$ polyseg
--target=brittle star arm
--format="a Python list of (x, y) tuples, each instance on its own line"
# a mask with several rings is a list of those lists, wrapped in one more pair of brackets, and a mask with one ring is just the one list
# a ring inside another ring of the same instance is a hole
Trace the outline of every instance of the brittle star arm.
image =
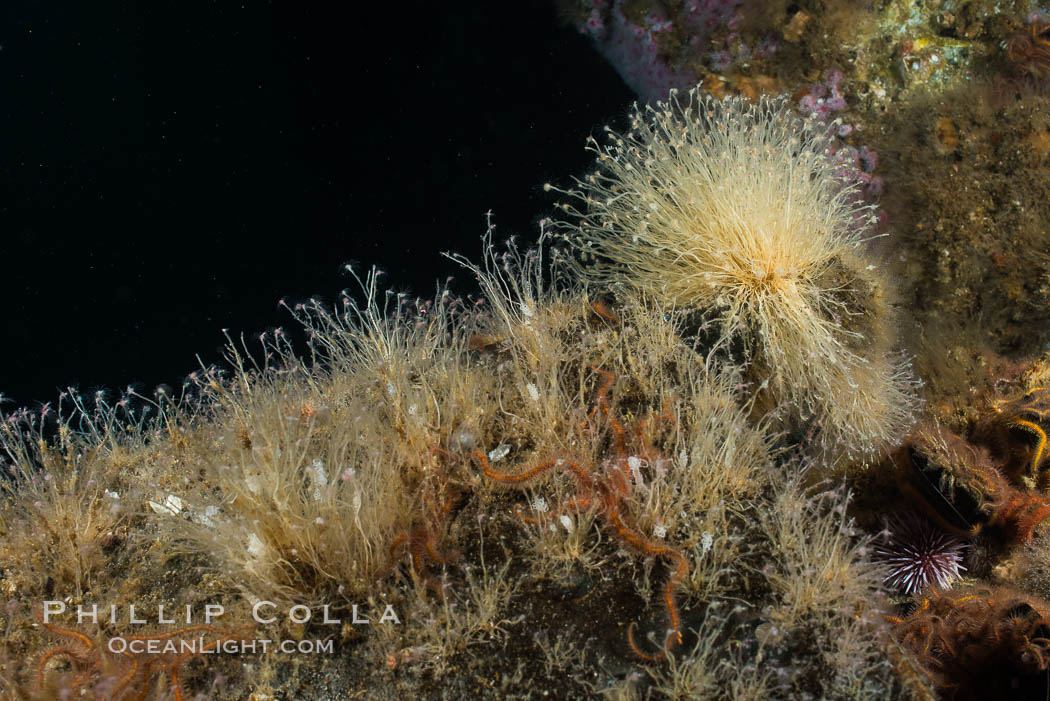
[(606, 518), (618, 537), (636, 549), (645, 553), (666, 558), (674, 564), (675, 568), (665, 584), (663, 598), (670, 625), (663, 649), (658, 655), (650, 655), (642, 651), (636, 643), (633, 634), (635, 623), (631, 623), (628, 630), (628, 642), (634, 652), (648, 661), (656, 661), (663, 658), (674, 644), (682, 644), (681, 626), (675, 599), (675, 593), (679, 583), (688, 573), (688, 564), (684, 556), (677, 550), (653, 543), (640, 535), (626, 525), (621, 518), (618, 507), (608, 508)]
[(1032, 457), (1030, 463), (1030, 471), (1033, 476), (1038, 476), (1038, 467), (1044, 456), (1047, 442), (1047, 437), (1045, 431), (1036, 423), (1022, 419), (1017, 419), (1009, 424), (1036, 437), (1036, 444), (1033, 450)]

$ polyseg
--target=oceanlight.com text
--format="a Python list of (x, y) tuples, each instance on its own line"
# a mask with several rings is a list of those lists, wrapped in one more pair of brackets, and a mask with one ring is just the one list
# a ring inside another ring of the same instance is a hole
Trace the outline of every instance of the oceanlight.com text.
[(334, 650), (334, 640), (330, 639), (274, 640), (266, 639), (209, 641), (203, 637), (182, 639), (132, 639), (116, 636), (108, 641), (107, 648), (110, 653), (120, 655), (130, 653), (134, 655), (150, 654), (165, 655), (196, 655), (273, 653), (282, 654), (332, 654)]

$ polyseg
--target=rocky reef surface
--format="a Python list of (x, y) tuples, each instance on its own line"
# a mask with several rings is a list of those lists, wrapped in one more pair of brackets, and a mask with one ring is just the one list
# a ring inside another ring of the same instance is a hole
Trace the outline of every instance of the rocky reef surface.
[(307, 336), (306, 353), (279, 329), (251, 342), (231, 338), (225, 367), (202, 366), (179, 391), (106, 397), (65, 393), (52, 405), (2, 415), (0, 585), (4, 593), (0, 694), (11, 699), (660, 698), (816, 699), (1046, 697), (1050, 664), (1050, 475), (1046, 458), (1050, 384), (1046, 321), (1050, 290), (1050, 20), (1039, 4), (1015, 2), (753, 2), (746, 0), (560, 0), (561, 16), (588, 36), (640, 97), (627, 127), (590, 142), (595, 168), (550, 185), (559, 210), (533, 243), (496, 245), (488, 232), (478, 255), (452, 255), (477, 291), (461, 298), (443, 286), (424, 298), (385, 291), (373, 271), (332, 308), (310, 301), (287, 309)]

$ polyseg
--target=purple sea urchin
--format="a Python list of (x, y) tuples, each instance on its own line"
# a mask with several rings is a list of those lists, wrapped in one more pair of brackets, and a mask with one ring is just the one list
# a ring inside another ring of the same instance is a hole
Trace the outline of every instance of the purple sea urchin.
[(889, 567), (884, 582), (889, 586), (911, 595), (931, 586), (942, 590), (947, 589), (965, 568), (961, 564), (965, 544), (961, 539), (938, 530), (929, 523), (916, 517), (911, 517), (897, 521), (891, 526), (876, 549), (877, 556)]

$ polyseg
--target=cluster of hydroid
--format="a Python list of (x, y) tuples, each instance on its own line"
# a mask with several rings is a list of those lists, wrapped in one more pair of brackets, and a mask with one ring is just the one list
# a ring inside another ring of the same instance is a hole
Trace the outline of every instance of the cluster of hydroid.
[(886, 283), (864, 246), (876, 222), (873, 210), (838, 173), (831, 159), (828, 125), (798, 117), (783, 98), (716, 100), (694, 89), (681, 99), (673, 93), (668, 102), (634, 110), (627, 133), (610, 132), (606, 146), (591, 139), (589, 148), (598, 155), (598, 169), (564, 192), (584, 206), (560, 205), (571, 218), (560, 231), (578, 255), (574, 270), (597, 289), (633, 289), (651, 296), (667, 307), (700, 309), (718, 322), (720, 342), (743, 344), (753, 377), (767, 386), (772, 402), (789, 404), (787, 413), (810, 428), (809, 443), (819, 446), (828, 462), (869, 458), (897, 439), (910, 420), (914, 403), (908, 370), (893, 348), (892, 316)]
[[(144, 451), (137, 431), (122, 441), (111, 413), (104, 406), (82, 413), (81, 427), (89, 432), (93, 440), (85, 441), (83, 435), (66, 427), (53, 442), (46, 440), (45, 426), (53, 415), (61, 415), (68, 409), (60, 401), (56, 410), (46, 406), (42, 416), (21, 411), (0, 423), (0, 438), (8, 469), (0, 487), (7, 504), (0, 512), (0, 532), (5, 546), (0, 550), (0, 566), (9, 574), (6, 580), (7, 590), (33, 595), (44, 595), (43, 574), (76, 597), (99, 586), (100, 573), (106, 562), (105, 546), (120, 542), (124, 530), (135, 519), (120, 498), (145, 496), (141, 486), (128, 487), (141, 477)], [(80, 395), (66, 394), (78, 406), (84, 406)]]
[(290, 310), (309, 332), (314, 364), (306, 365), (279, 337), (266, 342), (265, 350), (275, 360), (274, 366), (249, 371), (244, 354), (230, 347), (235, 376), (216, 390), (218, 422), (227, 431), (208, 457), (204, 477), (187, 497), (202, 516), (181, 525), (180, 542), (192, 548), (214, 552), (249, 597), (316, 605), (358, 601), (377, 590), (375, 584), (407, 566), (406, 573), (428, 587), (442, 591), (430, 570), (453, 559), (455, 549), (447, 546), (450, 513), (463, 486), (464, 458), (477, 440), (472, 430), (493, 380), (482, 368), (471, 368), (461, 361), (466, 348), (465, 315), (455, 313), (460, 301), (441, 290), (431, 301), (380, 295), (374, 271), (361, 285), (363, 304), (346, 295), (336, 310), (311, 301)]
[[(669, 669), (654, 671), (657, 688), (675, 698), (699, 698), (722, 687), (787, 696), (814, 687), (833, 697), (849, 686), (879, 694), (894, 685), (882, 648), (885, 632), (871, 602), (878, 600), (878, 572), (866, 559), (862, 540), (845, 515), (843, 493), (833, 490), (815, 496), (802, 487), (802, 471), (794, 460), (780, 467), (770, 422), (753, 420), (753, 399), (739, 367), (714, 353), (700, 354), (685, 332), (689, 314), (665, 311), (650, 297), (634, 292), (610, 307), (565, 280), (573, 268), (555, 245), (551, 287), (544, 286), (545, 265), (539, 251), (495, 253), (478, 266), (461, 259), (478, 277), (492, 315), (479, 321), (479, 334), (486, 342), (476, 361), (491, 364), (502, 379), (496, 400), (501, 409), (483, 422), (489, 440), (475, 460), (497, 505), (512, 497), (503, 517), (523, 534), (531, 573), (578, 597), (588, 597), (586, 582), (617, 571), (615, 578), (630, 577), (640, 556), (646, 567), (634, 582), (645, 603), (641, 612), (613, 610), (632, 619), (622, 645), (640, 661), (668, 660)], [(753, 625), (730, 632), (736, 599), (745, 590)], [(728, 654), (757, 646), (779, 663), (776, 679), (767, 677), (757, 656)], [(815, 642), (802, 654), (795, 643), (799, 638)], [(618, 549), (613, 559), (603, 539)]]
[[(92, 699), (167, 698), (159, 689), (166, 687), (177, 697), (185, 688), (175, 679), (189, 677), (197, 689), (201, 678), (186, 664), (193, 655), (110, 655), (104, 644), (115, 633), (163, 642), (167, 637), (150, 626), (129, 626), (126, 608), (112, 625), (78, 625), (75, 615), (45, 626), (40, 615), (44, 600), (60, 600), (71, 608), (83, 602), (97, 602), (100, 608), (134, 601), (141, 611), (170, 605), (170, 596), (194, 606), (202, 604), (200, 554), (181, 559), (164, 536), (160, 513), (172, 516), (185, 506), (172, 490), (185, 491), (187, 466), (195, 465), (196, 446), (211, 435), (207, 422), (210, 411), (207, 397), (143, 397), (130, 388), (115, 402), (102, 391), (86, 397), (71, 387), (62, 393), (57, 404), (0, 415), (0, 449), (3, 478), (0, 489), (0, 579), (7, 604), (3, 612), (5, 633), (0, 646), (0, 697), (15, 699), (87, 698)], [(181, 626), (184, 636), (226, 634), (217, 628)], [(213, 664), (211, 675), (229, 674), (228, 659)], [(213, 581), (212, 596), (224, 587)]]
[[(512, 248), (476, 267), (486, 303), (468, 308), (441, 289), (430, 301), (392, 299), (385, 307), (373, 277), (363, 282), (363, 303), (347, 299), (334, 311), (313, 303), (293, 308), (312, 340), (309, 362), (296, 357), (283, 334), (266, 335), (259, 361), (231, 343), (229, 375), (207, 368), (192, 378), (195, 405), (162, 402), (163, 416), (147, 430), (112, 422), (98, 432), (76, 433), (63, 421), (64, 455), (91, 455), (97, 462), (82, 490), (62, 481), (49, 498), (59, 509), (83, 503), (108, 508), (112, 489), (149, 516), (124, 521), (128, 543), (151, 542), (151, 566), (136, 570), (142, 586), (159, 590), (173, 562), (188, 559), (198, 567), (180, 567), (180, 576), (232, 607), (265, 599), (308, 607), (394, 604), (403, 624), (340, 631), (346, 670), (372, 684), (462, 683), (449, 671), (475, 665), (487, 675), (504, 662), (491, 643), (524, 636), (523, 617), (551, 604), (532, 600), (536, 580), (577, 594), (571, 607), (606, 606), (606, 616), (580, 615), (589, 623), (568, 631), (559, 620), (537, 618), (549, 640), (565, 638), (573, 650), (603, 640), (599, 655), (619, 657), (647, 672), (613, 684), (638, 694), (646, 684), (682, 697), (714, 684), (791, 696), (811, 688), (831, 697), (852, 686), (879, 695), (895, 684), (884, 656), (885, 632), (871, 610), (879, 585), (844, 513), (844, 495), (834, 490), (815, 497), (804, 489), (796, 466), (779, 466), (768, 424), (754, 421), (751, 395), (738, 367), (696, 350), (683, 332), (688, 315), (667, 312), (642, 295), (603, 305), (566, 280), (564, 263)], [(32, 442), (13, 435), (9, 452), (25, 484), (47, 485), (69, 470), (64, 462), (43, 462)], [(530, 686), (585, 675), (589, 657), (553, 653), (551, 679), (524, 662)], [(27, 514), (42, 491), (12, 489), (3, 513)], [(103, 549), (92, 563), (96, 583), (121, 577)], [(33, 688), (31, 663), (4, 671), (10, 688)], [(134, 468), (114, 437), (136, 431)], [(485, 462), (494, 475), (536, 474), (518, 486), (499, 482), (481, 468)], [(7, 582), (17, 567), (13, 540), (2, 548)], [(48, 573), (34, 569), (26, 592), (41, 592)], [(119, 482), (132, 476), (148, 488), (138, 495)], [(77, 596), (91, 599), (101, 585), (88, 583)], [(42, 674), (49, 682), (62, 671), (47, 663)], [(203, 687), (200, 677), (185, 681), (187, 694)], [(768, 659), (778, 660), (776, 678), (763, 671)], [(270, 659), (265, 674), (280, 674), (281, 662)], [(741, 619), (740, 600), (755, 612)]]
[(495, 363), (502, 382), (495, 398), (502, 410), (487, 418), (485, 433), (498, 442), (488, 447), (493, 473), (522, 474), (552, 461), (556, 463), (522, 484), (530, 492), (523, 514), (530, 519), (568, 517), (574, 525), (528, 530), (536, 567), (558, 580), (573, 568), (591, 569), (599, 554), (588, 549), (586, 531), (603, 505), (596, 503), (557, 514), (557, 506), (579, 497), (577, 479), (567, 466), (573, 463), (606, 484), (626, 478), (630, 485), (619, 485), (618, 509), (637, 531), (669, 539), (679, 533), (681, 545), (701, 564), (684, 574), (682, 589), (703, 599), (742, 582), (726, 565), (739, 545), (729, 525), (733, 512), (758, 494), (773, 460), (772, 439), (765, 424), (753, 425), (748, 419), (750, 408), (739, 369), (699, 355), (682, 338), (682, 318), (668, 315), (637, 298), (612, 310), (565, 283), (562, 253), (554, 248), (553, 287), (544, 285), (546, 266), (540, 249), (521, 252), (512, 247), (502, 254), (486, 256), (481, 266), (456, 258), (478, 276), (490, 313), (480, 328), (486, 338), (501, 339), (495, 348), (479, 355), (478, 362)]
[[(827, 173), (821, 135), (778, 102), (713, 102), (693, 97), (641, 116), (579, 193), (594, 208), (567, 237), (575, 253), (544, 231), (537, 248), (495, 250), (488, 232), (482, 263), (453, 256), (477, 277), (483, 297), (466, 304), (443, 287), (429, 300), (382, 294), (374, 272), (333, 308), (313, 301), (290, 307), (310, 344), (304, 359), (281, 331), (265, 335), (258, 350), (230, 342), (228, 374), (206, 367), (187, 384), (193, 404), (158, 399), (162, 416), (147, 428), (114, 423), (78, 434), (66, 418), (60, 425), (61, 454), (95, 456), (99, 462), (88, 483), (55, 481), (66, 467), (39, 459), (50, 451), (8, 434), (9, 467), (29, 489), (10, 489), (0, 510), (16, 526), (46, 487), (55, 513), (89, 503), (93, 519), (112, 488), (149, 518), (98, 521), (105, 528), (130, 527), (152, 544), (153, 562), (138, 578), (159, 591), (172, 561), (196, 563), (178, 570), (198, 590), (233, 606), (266, 600), (313, 609), (394, 606), (403, 623), (339, 629), (340, 670), (381, 696), (438, 689), (446, 695), (471, 695), (473, 678), (565, 694), (565, 680), (593, 680), (593, 659), (615, 659), (638, 670), (606, 683), (575, 681), (574, 693), (699, 697), (734, 688), (742, 695), (794, 698), (886, 697), (898, 688), (886, 652), (891, 639), (879, 611), (880, 573), (847, 513), (845, 490), (816, 484), (813, 455), (838, 463), (876, 452), (903, 426), (912, 404), (894, 359), (883, 282), (862, 260), (860, 233), (870, 212)], [(781, 440), (785, 415), (793, 431), (813, 418), (812, 451)], [(114, 438), (127, 430), (145, 458), (130, 471)], [(714, 342), (696, 330), (697, 307), (719, 330)], [(106, 582), (120, 576), (102, 555), (89, 563)], [(267, 659), (259, 675), (281, 676), (292, 662)], [(12, 689), (25, 685), (24, 666), (0, 674)], [(10, 542), (0, 548), (4, 580), (17, 557)], [(46, 573), (35, 569), (28, 592), (41, 592)], [(580, 252), (599, 254), (592, 266), (581, 263)], [(774, 402), (786, 407), (778, 416), (765, 413)], [(145, 485), (140, 495), (119, 480)]]

